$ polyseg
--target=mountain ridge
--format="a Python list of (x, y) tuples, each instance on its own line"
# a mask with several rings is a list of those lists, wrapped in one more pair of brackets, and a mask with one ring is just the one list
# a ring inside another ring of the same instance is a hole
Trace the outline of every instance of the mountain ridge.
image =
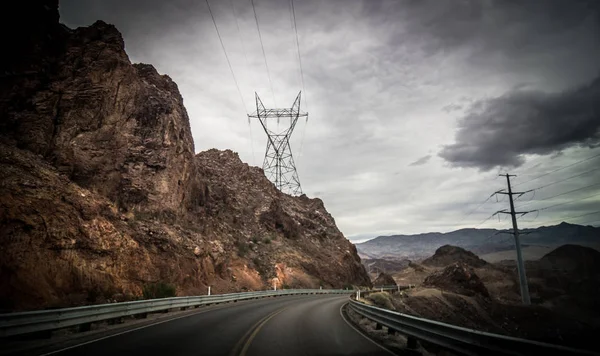
[[(364, 242), (356, 244), (359, 254), (364, 258), (397, 258), (418, 259), (425, 258), (434, 253), (436, 249), (444, 245), (453, 245), (467, 249), (479, 254), (514, 249), (514, 241), (508, 237), (503, 239), (496, 234), (500, 232), (510, 232), (510, 230), (464, 228), (446, 233), (435, 232), (412, 235), (394, 235), (380, 236)], [(524, 229), (520, 231), (529, 233), (521, 236), (521, 242), (524, 246), (529, 245), (556, 246), (567, 243), (600, 244), (600, 228), (567, 223), (564, 222), (553, 226), (543, 226), (533, 229)]]

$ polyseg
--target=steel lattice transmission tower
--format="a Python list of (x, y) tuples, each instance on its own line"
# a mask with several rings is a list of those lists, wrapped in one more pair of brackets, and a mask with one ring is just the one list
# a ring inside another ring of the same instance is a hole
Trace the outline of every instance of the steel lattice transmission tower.
[[(275, 109), (266, 109), (258, 96), (255, 92), (256, 106), (256, 112), (247, 116), (250, 118), (257, 118), (267, 135), (267, 146), (265, 156), (262, 167), (267, 178), (282, 192), (292, 195), (298, 195), (302, 194), (301, 186), (293, 157), (289, 141), (299, 117), (308, 117), (308, 113), (304, 113), (300, 111), (301, 91), (296, 98), (291, 108)], [(283, 118), (285, 126), (280, 129), (280, 122)], [(286, 123), (289, 117), (289, 125)], [(274, 123), (276, 118), (277, 124)]]

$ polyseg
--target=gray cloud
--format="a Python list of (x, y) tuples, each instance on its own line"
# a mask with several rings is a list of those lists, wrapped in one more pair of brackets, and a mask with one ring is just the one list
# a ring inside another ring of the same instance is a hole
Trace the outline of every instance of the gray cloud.
[[(409, 164), (419, 157), (435, 154), (442, 145), (451, 145), (462, 125), (454, 119), (485, 108), (481, 103), (510, 94), (534, 92), (565, 93), (565, 88), (578, 87), (599, 74), (600, 49), (597, 1), (422, 0), (296, 0), (295, 7), (304, 76), (303, 109), (310, 113), (309, 123), (299, 122), (291, 142), (304, 192), (309, 196), (320, 195), (344, 234), (361, 238), (381, 233), (443, 231), (475, 225), (499, 208), (490, 203), (461, 222), (461, 218), (492, 192), (505, 186), (494, 172), (474, 172), (469, 169), (451, 169), (443, 160), (431, 159), (417, 169)], [(70, 27), (89, 25), (99, 19), (112, 23), (122, 32), (131, 61), (151, 63), (178, 83), (189, 115), (197, 151), (228, 148), (237, 152), (243, 161), (260, 166), (267, 139), (256, 121), (248, 125), (245, 111), (253, 111), (255, 90), (268, 108), (274, 105), (250, 0), (209, 1), (245, 103), (240, 99), (204, 1), (180, 0), (167, 1), (151, 0), (61, 0), (61, 20)], [(286, 0), (254, 0), (278, 107), (290, 105), (301, 87), (295, 40)], [(528, 166), (542, 162), (518, 173), (517, 182), (588, 157), (588, 149), (570, 148), (556, 158), (524, 156)], [(598, 176), (584, 176), (553, 187), (556, 191), (539, 192), (541, 197), (590, 184)], [(563, 206), (544, 212), (537, 221), (571, 215)], [(554, 173), (532, 183), (531, 187), (564, 177)], [(535, 94), (544, 99), (552, 94)]]
[(455, 111), (459, 111), (463, 109), (463, 106), (459, 104), (452, 103), (452, 104), (445, 105), (441, 110), (447, 113), (451, 113)]
[(426, 155), (409, 164), (409, 166), (418, 166), (426, 164), (431, 158), (433, 156), (429, 155)]
[(460, 120), (455, 143), (444, 147), (439, 155), (454, 166), (475, 167), (485, 170), (498, 166), (520, 166), (524, 161), (523, 154), (535, 154), (542, 155), (556, 153), (568, 147), (585, 145), (593, 147), (600, 143), (600, 77), (589, 84), (576, 89), (552, 94), (536, 91), (518, 91), (510, 92), (500, 97), (478, 101), (471, 106), (466, 115)]

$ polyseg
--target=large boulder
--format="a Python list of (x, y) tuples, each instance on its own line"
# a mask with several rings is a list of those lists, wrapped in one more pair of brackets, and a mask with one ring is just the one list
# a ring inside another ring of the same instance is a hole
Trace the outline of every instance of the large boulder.
[(441, 290), (469, 296), (479, 296), (490, 297), (487, 289), (471, 267), (464, 263), (453, 263), (442, 270), (435, 272), (427, 277), (424, 281), (423, 285), (429, 287), (433, 287)]
[(374, 287), (385, 286), (397, 286), (397, 284), (392, 276), (383, 272), (379, 274), (378, 278), (373, 281), (373, 285)]
[(482, 267), (488, 264), (487, 262), (480, 258), (472, 252), (456, 246), (448, 245), (444, 245), (436, 250), (435, 254), (427, 259), (423, 260), (422, 264), (427, 266), (436, 267), (444, 267), (456, 262), (460, 262), (476, 268)]

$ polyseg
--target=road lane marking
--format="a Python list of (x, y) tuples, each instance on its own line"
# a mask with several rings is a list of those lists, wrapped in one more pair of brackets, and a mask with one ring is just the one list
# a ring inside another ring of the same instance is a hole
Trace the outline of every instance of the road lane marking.
[(254, 339), (263, 326), (271, 319), (277, 315), (282, 312), (288, 308), (284, 308), (271, 315), (258, 326), (250, 336), (246, 342), (240, 354), (240, 356), (245, 356), (247, 351), (251, 344)]
[[(262, 327), (272, 318), (283, 311), (289, 307), (286, 306), (271, 313), (266, 316), (253, 325), (236, 344), (230, 353), (230, 356), (245, 356), (246, 353), (252, 342)], [(241, 346), (243, 342), (243, 347)]]
[(146, 328), (168, 322), (176, 320), (187, 317), (194, 316), (206, 313), (212, 311), (219, 310), (223, 309), (229, 306), (223, 305), (218, 308), (213, 308), (208, 310), (204, 310), (196, 313), (188, 314), (166, 320), (158, 321), (158, 322), (131, 329), (121, 332), (109, 335), (78, 344), (53, 351), (39, 355), (40, 356), (45, 356), (52, 355), (72, 349), (106, 339)]
[(369, 341), (388, 353), (392, 355), (398, 355), (382, 345), (373, 340), (358, 329), (350, 322), (344, 317), (343, 310), (344, 306), (348, 305), (349, 303), (348, 302), (341, 305), (339, 312), (340, 310), (340, 315), (345, 322), (353, 329), (359, 334)]

